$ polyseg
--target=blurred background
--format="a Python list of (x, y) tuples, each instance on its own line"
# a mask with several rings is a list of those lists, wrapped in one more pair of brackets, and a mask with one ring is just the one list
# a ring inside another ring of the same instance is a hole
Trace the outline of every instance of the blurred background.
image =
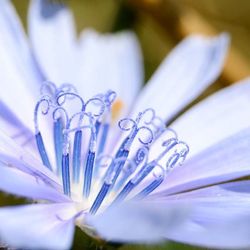
[[(250, 0), (146, 0), (126, 0), (122, 1), (116, 0), (66, 0), (67, 4), (71, 7), (74, 13), (78, 32), (87, 27), (91, 27), (101, 32), (114, 32), (125, 29), (132, 29), (137, 35), (141, 45), (144, 58), (145, 72), (145, 79), (148, 79), (170, 50), (182, 39), (186, 36), (192, 33), (199, 33), (211, 35), (226, 31), (231, 35), (232, 43), (230, 51), (222, 74), (218, 81), (209, 88), (199, 99), (203, 98), (215, 91), (250, 75), (250, 8)], [(184, 245), (173, 243), (160, 246), (121, 246), (121, 250), (135, 249), (139, 250), (144, 249), (164, 249), (175, 250), (200, 249)], [(81, 232), (77, 231), (75, 238), (73, 249), (97, 249), (94, 243), (86, 236)], [(17, 9), (25, 26), (26, 26), (26, 20), (28, 0), (12, 0)], [(9, 203), (21, 203), (22, 200), (1, 196), (0, 201), (0, 205), (6, 204), (6, 199)], [(108, 249), (118, 248), (116, 246), (109, 246)]]

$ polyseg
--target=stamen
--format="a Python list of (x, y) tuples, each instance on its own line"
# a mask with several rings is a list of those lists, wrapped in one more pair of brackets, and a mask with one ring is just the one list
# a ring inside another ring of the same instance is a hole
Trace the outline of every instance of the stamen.
[(95, 159), (96, 151), (96, 144), (97, 136), (95, 127), (94, 123), (95, 124), (93, 116), (89, 114), (90, 124), (92, 125), (91, 132), (89, 147), (87, 159), (85, 169), (84, 177), (83, 196), (87, 198), (89, 197), (91, 186), (92, 181), (93, 169)]
[(80, 182), (79, 181), (80, 170), (81, 158), (81, 152), (82, 136), (82, 132), (81, 130), (77, 130), (74, 136), (73, 157), (73, 181), (76, 183)]
[[(85, 116), (89, 117), (89, 114), (88, 114), (84, 111), (77, 113), (72, 116), (69, 121), (69, 127), (66, 132), (68, 133), (75, 132), (74, 138), (73, 155), (72, 159), (73, 169), (73, 181), (76, 183), (80, 182), (79, 181), (80, 173), (81, 160), (82, 136), (82, 129), (90, 128), (91, 130), (93, 127), (93, 125), (82, 125), (81, 127), (81, 123), (83, 122)], [(73, 121), (78, 115), (79, 117), (79, 121), (78, 119), (77, 127), (73, 128), (70, 128)]]
[(106, 94), (104, 96), (104, 100), (106, 104), (107, 107), (111, 107), (111, 106), (114, 102), (117, 96), (116, 92), (111, 90), (108, 90)]
[(50, 104), (50, 100), (44, 97), (36, 104), (36, 105), (34, 113), (35, 134), (36, 142), (38, 149), (40, 155), (43, 163), (48, 169), (52, 170), (52, 168), (47, 154), (42, 136), (39, 130), (38, 121), (38, 110), (41, 104), (44, 103), (46, 104), (46, 109), (44, 110), (42, 110), (42, 114), (45, 115), (47, 115), (49, 111), (51, 103)]
[[(74, 186), (80, 182), (81, 170), (84, 166), (82, 194), (84, 199), (89, 199), (92, 187), (92, 181), (98, 178), (103, 182), (90, 209), (90, 213), (95, 214), (103, 203), (108, 206), (110, 202), (105, 202), (110, 191), (117, 192), (117, 194), (111, 205), (129, 198), (136, 199), (142, 199), (150, 194), (161, 185), (167, 173), (184, 161), (189, 150), (188, 145), (178, 140), (175, 131), (166, 128), (164, 121), (157, 117), (154, 110), (150, 108), (140, 112), (135, 119), (127, 118), (120, 120), (118, 123), (120, 130), (128, 132), (115, 154), (115, 155), (105, 155), (104, 153), (112, 118), (111, 105), (115, 102), (116, 94), (113, 90), (104, 94), (100, 94), (90, 99), (86, 102), (78, 95), (74, 86), (66, 83), (57, 88), (56, 85), (50, 82), (45, 82), (40, 89), (43, 96), (36, 105), (34, 113), (35, 135), (37, 145), (43, 164), (50, 169), (52, 169), (39, 127), (38, 120), (38, 111), (42, 104), (41, 114), (46, 115), (52, 110), (53, 118), (54, 146), (56, 157), (57, 174), (62, 177), (63, 191), (65, 195), (71, 196), (71, 186), (73, 181)], [(155, 159), (149, 160), (149, 151), (152, 143), (162, 135), (165, 131), (169, 131), (172, 136), (169, 140), (169, 135), (162, 145), (164, 149)], [(83, 129), (90, 129), (90, 137), (87, 152), (85, 166), (81, 165), (83, 161), (82, 156)], [(74, 114), (69, 117), (65, 107), (69, 103), (66, 101), (76, 99), (81, 102), (80, 112)], [(145, 180), (149, 182), (144, 185), (138, 192), (132, 190)], [(71, 141), (73, 137), (73, 150), (71, 150)], [(106, 167), (107, 169), (99, 171), (101, 167)], [(160, 169), (161, 172), (157, 174), (155, 171)], [(105, 172), (104, 176), (96, 175)], [(162, 168), (163, 156), (165, 161)], [(72, 167), (72, 180), (70, 175)], [(131, 151), (132, 157), (129, 158)], [(138, 145), (142, 145), (139, 149)]]
[(64, 129), (62, 120), (61, 118), (57, 118), (54, 122), (54, 126), (53, 124), (54, 130), (54, 144), (56, 156), (57, 170), (57, 171), (60, 176), (61, 172), (62, 156), (63, 140), (63, 129)]
[(159, 166), (161, 170), (161, 174), (158, 176), (157, 177), (154, 173), (155, 180), (154, 180), (146, 187), (133, 198), (134, 199), (142, 199), (144, 198), (152, 192), (158, 187), (159, 187), (165, 178), (165, 172), (164, 168), (159, 165), (157, 166)]
[[(153, 140), (153, 134), (151, 130), (147, 127), (143, 126), (143, 127), (138, 128), (136, 123), (135, 122), (131, 129), (132, 130), (129, 136), (125, 139), (123, 144), (120, 149), (116, 155), (116, 159), (120, 159), (124, 158), (126, 160), (124, 161), (120, 161), (120, 164), (115, 165), (110, 167), (107, 173), (107, 176), (113, 172), (115, 172), (113, 183), (113, 185), (114, 185), (122, 170), (122, 168), (123, 168), (130, 151), (130, 148), (135, 138), (139, 132), (139, 131), (143, 130), (147, 130), (145, 131), (149, 132), (149, 137), (146, 141), (142, 140), (139, 136), (138, 140), (144, 145), (149, 145)], [(121, 127), (121, 123), (120, 122), (119, 126), (126, 131), (128, 128)]]
[[(74, 85), (67, 83), (62, 84), (59, 88), (58, 88), (56, 92), (57, 94), (57, 96), (63, 93), (73, 93), (77, 94), (77, 90)], [(69, 101), (70, 100), (75, 98), (75, 96), (68, 96)]]
[(66, 128), (64, 131), (63, 129), (63, 134), (62, 153), (61, 164), (62, 174), (62, 178), (64, 194), (70, 196), (71, 194), (70, 183), (70, 179), (69, 160), (69, 140), (67, 131), (68, 125), (69, 127), (69, 120), (68, 115), (66, 111), (63, 107), (58, 107), (54, 109), (53, 113), (53, 117), (54, 121), (59, 119), (60, 116), (61, 118), (61, 113), (59, 117), (56, 117), (57, 113), (61, 112), (65, 115), (65, 120)]
[(87, 159), (85, 171), (84, 176), (84, 183), (83, 192), (83, 196), (87, 198), (89, 197), (92, 181), (93, 169), (95, 157), (95, 152), (93, 152), (89, 150)]
[(117, 161), (113, 161), (108, 169), (106, 174), (106, 178), (109, 178), (109, 176), (115, 176), (111, 179), (113, 179), (112, 184), (113, 185), (118, 177), (123, 167), (128, 156), (130, 147), (138, 131), (137, 132), (136, 124), (132, 119), (133, 123), (132, 127), (128, 128), (123, 128), (121, 125), (121, 123), (119, 123), (120, 128), (123, 130), (127, 131), (131, 129), (131, 132), (129, 136), (125, 139), (115, 155), (115, 159), (125, 159), (125, 161), (119, 161), (119, 164)]
[(172, 149), (172, 148), (178, 144), (178, 142), (176, 138), (171, 138), (163, 143), (163, 146), (166, 146), (166, 149), (154, 160), (144, 165), (136, 175), (126, 184), (122, 190), (118, 195), (114, 201), (115, 202), (121, 201), (126, 198), (129, 193), (149, 175), (154, 168), (158, 165), (158, 161), (160, 161), (163, 156)]
[[(106, 176), (103, 184), (92, 206), (90, 209), (90, 213), (95, 214), (98, 210), (105, 198), (108, 193), (113, 185), (116, 177), (116, 171), (110, 171)], [(114, 161), (112, 158), (113, 163), (110, 164), (114, 166), (115, 169), (117, 165), (118, 167), (120, 162), (124, 162), (127, 160), (125, 156), (124, 158), (117, 159), (117, 157)]]
[(56, 102), (58, 106), (62, 106), (66, 101), (67, 97), (73, 97), (71, 98), (75, 97), (79, 99), (81, 103), (81, 111), (84, 111), (85, 109), (85, 105), (83, 99), (77, 94), (73, 92), (65, 92), (58, 94), (56, 100)]
[(56, 94), (57, 89), (56, 85), (52, 82), (48, 81), (47, 81), (43, 82), (43, 83), (40, 88), (40, 92), (41, 96), (43, 96), (47, 95), (51, 97), (52, 98), (56, 97), (55, 96), (55, 92)]
[(100, 135), (100, 140), (98, 146), (98, 155), (104, 152), (105, 147), (108, 134), (110, 126), (110, 124), (109, 123), (105, 123), (102, 125), (102, 129)]
[(93, 204), (91, 208), (90, 207), (90, 212), (91, 214), (95, 214), (98, 210), (107, 194), (109, 190), (110, 186), (109, 184), (104, 183)]
[[(105, 109), (105, 107), (106, 107), (104, 102), (101, 98), (95, 97), (90, 99), (86, 102), (85, 107), (86, 113), (91, 113), (92, 116), (98, 118), (104, 113)], [(90, 104), (92, 104), (99, 107), (99, 109), (90, 111), (88, 111), (88, 106), (90, 110), (91, 108)]]
[(62, 158), (62, 176), (63, 186), (64, 194), (70, 196), (71, 192), (70, 185), (70, 180), (69, 163), (69, 153), (66, 153), (66, 155), (64, 151)]
[[(100, 126), (100, 122), (98, 120), (103, 114), (105, 110), (105, 104), (104, 102), (101, 98), (95, 97), (88, 100), (85, 105), (87, 114), (89, 117), (89, 121), (91, 125), (91, 134), (90, 138), (88, 154), (85, 169), (84, 177), (83, 196), (88, 199), (90, 193), (92, 181), (94, 163), (95, 161), (96, 151), (97, 137), (99, 130)], [(87, 112), (89, 106), (91, 110), (91, 104), (98, 107), (97, 110), (91, 111), (93, 112)]]
[(69, 129), (67, 132), (69, 133), (75, 131), (76, 131), (74, 137), (73, 156), (73, 163), (72, 161), (73, 167), (73, 181), (76, 183), (80, 182), (79, 181), (80, 172), (81, 158), (82, 139), (82, 133), (80, 125), (82, 121), (84, 116), (84, 112), (80, 112), (72, 116), (69, 122), (69, 128), (71, 125), (72, 121), (75, 117), (79, 116), (78, 127), (77, 127), (74, 129)]
[[(144, 119), (144, 124), (148, 125), (152, 123), (156, 116), (155, 111), (155, 110), (151, 108), (148, 108), (142, 112), (140, 112), (137, 118), (138, 122), (139, 125), (139, 122), (143, 121), (143, 117)], [(149, 116), (148, 118), (147, 115), (148, 113), (149, 115)], [(148, 119), (148, 120), (147, 122), (147, 117)]]
[(166, 167), (167, 171), (168, 171), (174, 168), (176, 164), (182, 165), (185, 160), (187, 155), (189, 152), (189, 147), (185, 142), (181, 141), (178, 144), (178, 146), (183, 147), (180, 152), (178, 152), (176, 151), (169, 159), (166, 164)]
[(105, 148), (107, 138), (109, 131), (111, 119), (111, 106), (115, 100), (116, 96), (117, 96), (115, 92), (110, 90), (103, 96), (103, 97), (106, 107), (106, 112), (105, 112), (103, 121), (101, 124), (102, 129), (101, 129), (99, 137), (100, 137), (98, 149), (98, 155), (102, 153), (104, 153), (103, 152)]
[(44, 144), (43, 139), (40, 132), (39, 132), (34, 136), (36, 137), (36, 141), (39, 152), (42, 160), (44, 166), (45, 165), (48, 169), (52, 170), (52, 168), (46, 151)]
[[(182, 145), (184, 146), (184, 150), (183, 148), (180, 153), (176, 152), (171, 156), (167, 162), (166, 167), (166, 172), (167, 172), (174, 168), (178, 163), (179, 161), (179, 165), (181, 165), (185, 159), (189, 151), (189, 148), (187, 144), (183, 142), (179, 142), (178, 146)], [(165, 178), (165, 171), (163, 167), (159, 165), (158, 165), (160, 168), (162, 172), (159, 176), (153, 175), (156, 177), (154, 181), (152, 182), (138, 194), (132, 199), (142, 199), (144, 198), (151, 193), (158, 187), (159, 187)], [(181, 158), (181, 162), (180, 160)]]
[[(70, 195), (70, 182), (69, 159), (69, 141), (68, 134), (73, 131), (70, 129), (71, 123), (74, 117), (80, 114), (79, 125), (83, 118), (83, 114), (85, 110), (85, 104), (82, 98), (76, 93), (76, 89), (70, 84), (63, 84), (57, 91), (56, 103), (60, 107), (65, 104), (67, 99), (72, 100), (70, 99), (79, 98), (81, 105), (81, 112), (74, 115), (69, 119), (67, 118), (65, 129), (64, 132), (63, 140), (62, 171), (63, 169), (62, 175), (64, 190), (65, 194)], [(81, 128), (78, 127), (74, 137), (73, 161), (73, 178), (74, 182), (79, 182), (79, 176), (81, 156), (81, 145), (82, 135)], [(66, 112), (65, 110), (65, 114), (67, 114)], [(72, 91), (74, 92), (67, 92)]]
[(97, 120), (95, 124), (95, 129), (97, 136), (99, 133), (101, 125), (101, 122)]
[[(135, 138), (140, 130), (147, 130), (150, 134), (149, 138), (146, 142), (139, 137), (139, 141), (144, 145), (150, 144), (153, 140), (153, 133), (147, 126), (138, 127), (138, 125), (141, 121), (143, 117), (146, 113), (151, 112), (152, 114), (150, 121), (144, 121), (145, 124), (149, 124), (152, 120), (154, 116), (154, 111), (150, 109), (146, 109), (144, 112), (140, 112), (135, 121), (133, 119), (127, 118), (120, 120), (118, 124), (122, 131), (131, 131), (130, 133), (123, 142), (116, 154), (115, 157), (116, 160), (111, 163), (109, 167), (105, 176), (105, 180), (103, 185), (99, 193), (96, 198), (92, 207), (95, 206), (95, 210), (97, 211), (99, 207), (102, 203), (105, 197), (109, 190), (113, 187), (121, 172), (124, 166), (129, 154), (130, 148)], [(107, 193), (103, 197), (103, 189)], [(101, 198), (99, 198), (102, 197), (102, 201)]]
[[(121, 147), (118, 151), (115, 158), (116, 160), (111, 163), (108, 169), (106, 174), (104, 183), (101, 188), (90, 210), (91, 213), (95, 213), (99, 208), (110, 189), (114, 184), (121, 170), (125, 163), (126, 159), (128, 155), (128, 152), (129, 151), (121, 149), (124, 147)], [(122, 144), (124, 145), (126, 141)]]
[(126, 166), (126, 168), (124, 168), (124, 173), (120, 180), (119, 181), (116, 185), (116, 190), (123, 186), (126, 181), (135, 171), (138, 167), (138, 166), (144, 162), (147, 162), (149, 151), (149, 147), (147, 146), (143, 146), (145, 147), (140, 148), (137, 152), (135, 156), (131, 162), (131, 163)]
[(155, 116), (151, 123), (152, 127), (153, 125), (154, 131), (153, 130), (154, 134), (154, 139), (157, 140), (160, 136), (161, 135), (167, 130), (165, 129), (170, 130), (174, 133), (176, 138), (177, 138), (176, 132), (174, 130), (167, 128), (166, 129), (166, 125), (165, 123), (160, 117), (156, 116)]

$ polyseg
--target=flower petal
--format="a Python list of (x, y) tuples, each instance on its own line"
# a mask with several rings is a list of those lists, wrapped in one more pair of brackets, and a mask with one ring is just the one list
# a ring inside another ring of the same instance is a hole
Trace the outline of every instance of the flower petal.
[(17, 144), (25, 146), (31, 146), (34, 150), (34, 140), (30, 139), (34, 137), (30, 129), (23, 124), (20, 120), (15, 114), (16, 113), (12, 112), (0, 99), (0, 124), (1, 130), (5, 131), (6, 134), (10, 137), (14, 139)]
[(28, 20), (28, 29), (34, 53), (46, 77), (57, 84), (66, 83), (64, 82), (75, 83), (75, 78), (74, 80), (76, 65), (76, 35), (73, 17), (71, 12), (63, 3), (45, 0), (37, 0), (35, 1), (31, 1), (29, 9)]
[[(114, 120), (118, 120), (122, 117), (126, 116), (132, 105), (142, 85), (143, 79), (143, 66), (141, 53), (137, 38), (133, 32), (121, 32), (114, 34), (100, 34), (92, 30), (84, 30), (80, 37), (80, 44), (79, 59), (80, 69), (78, 70), (81, 81), (77, 86), (80, 94), (85, 98), (90, 98), (99, 93), (104, 93), (108, 90), (112, 90), (117, 93), (117, 97), (112, 109), (112, 113)], [(120, 131), (115, 122), (112, 126), (112, 133), (108, 133), (109, 146), (105, 149), (109, 152), (117, 141)]]
[(188, 143), (190, 147), (190, 152), (189, 156), (194, 155), (219, 141), (245, 128), (250, 127), (250, 118), (249, 114), (250, 100), (249, 96), (250, 90), (250, 79), (247, 79), (232, 86), (226, 88), (212, 95), (186, 112), (174, 122), (171, 126), (177, 133), (180, 138)]
[[(33, 108), (36, 96), (39, 96), (39, 84), (42, 78), (41, 73), (37, 67), (28, 45), (26, 37), (19, 19), (10, 1), (6, 0), (0, 1), (0, 31), (2, 35), (0, 42), (0, 62), (1, 66), (0, 70), (1, 84), (0, 100), (13, 112), (17, 115), (18, 119), (29, 128), (33, 128), (33, 119), (31, 115), (33, 112)], [(4, 110), (0, 109), (0, 117), (4, 116)]]
[(50, 183), (50, 185), (58, 189), (62, 188), (61, 187), (60, 181), (58, 180), (57, 176), (53, 173), (47, 168), (31, 154), (26, 152), (23, 148), (19, 146), (11, 139), (2, 132), (0, 130), (0, 161), (6, 165), (7, 166), (11, 166), (31, 175), (38, 177), (42, 180), (46, 180), (46, 182)]
[(152, 204), (145, 202), (136, 202), (132, 203), (127, 203), (106, 209), (102, 214), (95, 216), (90, 216), (86, 217), (87, 223), (94, 227), (98, 234), (100, 236), (106, 240), (116, 242), (152, 243), (162, 241), (164, 233), (170, 230), (177, 230), (178, 226), (187, 215), (187, 210), (185, 206), (175, 206), (163, 207), (160, 202), (158, 203)]
[[(13, 64), (20, 69), (20, 70), (27, 79), (32, 80), (36, 79), (41, 80), (44, 78), (40, 70), (37, 66), (36, 62), (33, 57), (32, 51), (30, 49), (28, 41), (24, 30), (21, 22), (13, 6), (12, 5), (11, 1), (7, 0), (3, 0), (0, 4), (0, 27), (1, 31), (4, 35), (1, 40), (1, 46), (7, 50), (9, 57), (12, 57)], [(29, 82), (29, 88), (37, 90), (37, 88), (40, 85), (33, 81), (34, 82)], [(8, 42), (8, 44), (5, 43)]]
[(44, 200), (56, 202), (68, 202), (71, 200), (65, 196), (57, 190), (53, 188), (47, 183), (46, 183), (38, 177), (27, 174), (16, 169), (15, 168), (7, 167), (0, 161), (0, 169), (1, 175), (0, 190), (6, 192), (16, 195), (25, 197), (38, 200)]
[(248, 128), (212, 146), (186, 161), (183, 166), (177, 167), (171, 172), (169, 174), (159, 188), (154, 192), (168, 194), (194, 189), (194, 188), (207, 186), (212, 184), (226, 181), (250, 175), (250, 156), (249, 152), (250, 142), (250, 129)]
[(82, 33), (80, 39), (80, 64), (79, 77), (83, 83), (79, 87), (81, 93), (88, 98), (101, 92), (105, 92), (110, 89), (116, 91), (118, 95), (118, 100), (121, 100), (127, 111), (134, 100), (138, 92), (142, 85), (143, 78), (142, 57), (137, 39), (134, 33), (130, 32), (120, 32), (116, 34), (104, 34), (106, 35), (99, 34), (93, 30), (87, 30)]
[(143, 90), (138, 99), (133, 113), (136, 114), (140, 111), (150, 107), (155, 109), (160, 117), (165, 120), (168, 121), (203, 91), (216, 79), (220, 72), (223, 65), (229, 41), (227, 34), (221, 34), (220, 36), (209, 39), (196, 35), (191, 36), (187, 38), (173, 50), (171, 54), (166, 58)]
[(174, 231), (165, 234), (168, 239), (182, 242), (194, 245), (199, 245), (204, 247), (228, 249), (241, 249), (250, 247), (249, 228), (250, 228), (249, 221), (246, 223), (243, 221), (250, 218), (250, 181), (238, 181), (219, 185), (171, 196), (162, 196), (158, 195), (153, 198), (157, 201), (161, 201), (165, 200), (165, 207), (172, 203), (183, 203), (187, 202), (192, 208), (189, 214), (189, 219), (185, 221), (183, 225), (178, 228), (178, 233)]
[(35, 205), (8, 207), (0, 208), (0, 238), (5, 242), (11, 246), (17, 248), (42, 249), (68, 249), (71, 247), (74, 231), (74, 221), (72, 218), (76, 213), (76, 212), (72, 204), (47, 204), (39, 205)]

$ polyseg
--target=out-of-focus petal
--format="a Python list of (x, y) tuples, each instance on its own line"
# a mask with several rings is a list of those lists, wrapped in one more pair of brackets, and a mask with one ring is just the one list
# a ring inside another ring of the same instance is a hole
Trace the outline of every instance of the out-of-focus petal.
[(217, 78), (223, 65), (228, 46), (229, 39), (227, 34), (222, 34), (216, 37), (208, 39), (197, 35), (193, 35), (187, 38), (173, 50), (170, 54), (164, 61), (143, 90), (138, 99), (133, 113), (135, 114), (146, 108), (153, 108), (158, 112), (156, 113), (166, 121), (167, 121), (177, 114), (181, 109), (195, 98)]
[(249, 114), (250, 100), (250, 79), (246, 79), (246, 80), (224, 89), (209, 97), (186, 112), (175, 122), (171, 126), (177, 133), (180, 139), (189, 143), (190, 151), (189, 157), (196, 154), (217, 142), (245, 128), (250, 127), (250, 118)]
[(139, 45), (135, 34), (131, 32), (122, 32), (115, 34), (99, 34), (93, 30), (87, 30), (82, 33), (80, 39), (80, 63), (79, 78), (83, 83), (79, 86), (79, 90), (82, 95), (89, 98), (98, 93), (105, 92), (110, 89), (116, 91), (118, 95), (118, 99), (122, 101), (127, 111), (137, 94), (142, 85), (143, 78), (142, 57)]
[(38, 62), (42, 69), (47, 79), (56, 83), (57, 84), (68, 82), (73, 84), (75, 83), (76, 67), (77, 63), (76, 60), (76, 36), (73, 16), (70, 10), (61, 2), (45, 0), (33, 0), (30, 4), (28, 18), (28, 28), (33, 50)]
[(31, 130), (24, 124), (23, 124), (13, 111), (10, 110), (6, 105), (6, 104), (1, 101), (0, 102), (0, 124), (1, 130), (5, 132), (8, 136), (14, 139), (17, 144), (24, 146), (32, 146), (31, 149), (33, 148), (34, 150), (34, 139), (35, 139)]
[[(28, 45), (27, 40), (19, 19), (10, 1), (6, 0), (0, 1), (0, 31), (1, 35), (0, 44), (0, 76), (1, 80), (0, 87), (1, 85), (0, 99), (11, 111), (15, 113), (20, 121), (28, 128), (32, 128), (33, 122), (32, 116), (35, 99), (39, 94), (39, 84), (42, 79), (41, 73), (37, 67)], [(4, 117), (4, 110), (0, 108), (0, 116)]]
[(250, 129), (248, 128), (222, 141), (203, 151), (186, 161), (183, 166), (177, 167), (171, 172), (167, 176), (163, 183), (161, 185), (155, 192), (165, 194), (169, 194), (193, 189), (198, 187), (202, 187), (217, 183), (226, 181), (246, 176), (250, 174), (250, 156), (249, 152), (250, 142)]
[[(3, 46), (7, 51), (12, 60), (14, 65), (19, 68), (20, 72), (24, 76), (29, 80), (32, 80), (33, 82), (27, 82), (24, 84), (29, 84), (29, 89), (35, 90), (39, 87), (39, 83), (33, 81), (35, 79), (38, 81), (43, 79), (42, 73), (38, 67), (29, 46), (26, 35), (21, 22), (15, 10), (12, 5), (11, 1), (7, 0), (3, 0), (0, 4), (0, 24), (2, 37), (1, 41)], [(5, 43), (8, 42), (8, 44)]]
[(7, 243), (12, 247), (30, 249), (70, 249), (72, 242), (74, 231), (74, 222), (73, 218), (76, 212), (72, 204), (48, 204), (38, 205), (32, 205), (13, 207), (8, 207), (0, 208), (0, 237), (2, 241)]
[(173, 203), (183, 203), (187, 202), (192, 208), (189, 214), (189, 218), (179, 228), (178, 232), (169, 232), (165, 234), (168, 239), (205, 247), (210, 247), (226, 249), (249, 249), (250, 245), (249, 231), (250, 225), (246, 223), (245, 224), (243, 219), (250, 219), (250, 181), (240, 181), (236, 182), (228, 183), (202, 189), (170, 196), (163, 196), (155, 195), (148, 199), (165, 202), (166, 207)]
[(49, 186), (49, 183), (45, 182), (38, 177), (30, 175), (20, 171), (15, 168), (8, 167), (0, 162), (1, 179), (0, 186), (0, 190), (9, 193), (19, 196), (25, 197), (38, 200), (44, 200), (56, 202), (69, 202), (70, 199), (57, 190)]
[(121, 205), (112, 207), (107, 209), (102, 213), (100, 215), (87, 217), (87, 223), (94, 227), (98, 234), (100, 236), (107, 240), (115, 242), (119, 242), (150, 243), (162, 241), (166, 232), (169, 230), (177, 231), (178, 226), (187, 215), (189, 209), (182, 205), (183, 206), (170, 205), (169, 207), (161, 206), (161, 202), (153, 204), (145, 202), (135, 202), (133, 203), (125, 203)]
[(61, 187), (60, 182), (56, 175), (53, 173), (39, 161), (32, 155), (26, 152), (23, 148), (18, 145), (11, 139), (2, 132), (0, 130), (0, 153), (1, 157), (0, 158), (1, 162), (8, 166), (11, 166), (31, 175), (41, 178), (42, 180), (46, 180), (46, 182), (48, 182), (54, 187), (58, 189)]

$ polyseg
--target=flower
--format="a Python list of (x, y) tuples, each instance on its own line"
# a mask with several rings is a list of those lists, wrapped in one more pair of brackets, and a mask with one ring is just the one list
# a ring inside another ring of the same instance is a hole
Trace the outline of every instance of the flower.
[[(220, 248), (238, 248), (249, 247), (248, 226), (244, 222), (249, 216), (249, 181), (225, 182), (249, 175), (250, 158), (249, 154), (250, 118), (248, 114), (250, 83), (248, 79), (212, 95), (183, 114), (167, 129), (164, 125), (213, 82), (221, 70), (228, 45), (228, 37), (226, 33), (210, 39), (195, 35), (187, 38), (168, 56), (146, 86), (138, 95), (142, 80), (141, 57), (136, 38), (131, 32), (109, 35), (100, 35), (92, 31), (84, 31), (77, 42), (71, 12), (64, 5), (50, 4), (45, 0), (31, 1), (29, 12), (29, 23), (30, 45), (10, 2), (2, 0), (0, 4), (0, 30), (3, 35), (0, 41), (1, 78), (0, 125), (0, 163), (1, 173), (0, 190), (16, 195), (26, 197), (37, 202), (28, 205), (0, 208), (0, 238), (4, 243), (20, 248), (67, 249), (71, 247), (75, 223), (93, 237), (122, 242), (155, 242), (166, 239), (197, 245)], [(117, 120), (123, 133), (116, 129)], [(187, 161), (180, 167), (185, 157)], [(231, 223), (235, 221), (233, 231)]]

